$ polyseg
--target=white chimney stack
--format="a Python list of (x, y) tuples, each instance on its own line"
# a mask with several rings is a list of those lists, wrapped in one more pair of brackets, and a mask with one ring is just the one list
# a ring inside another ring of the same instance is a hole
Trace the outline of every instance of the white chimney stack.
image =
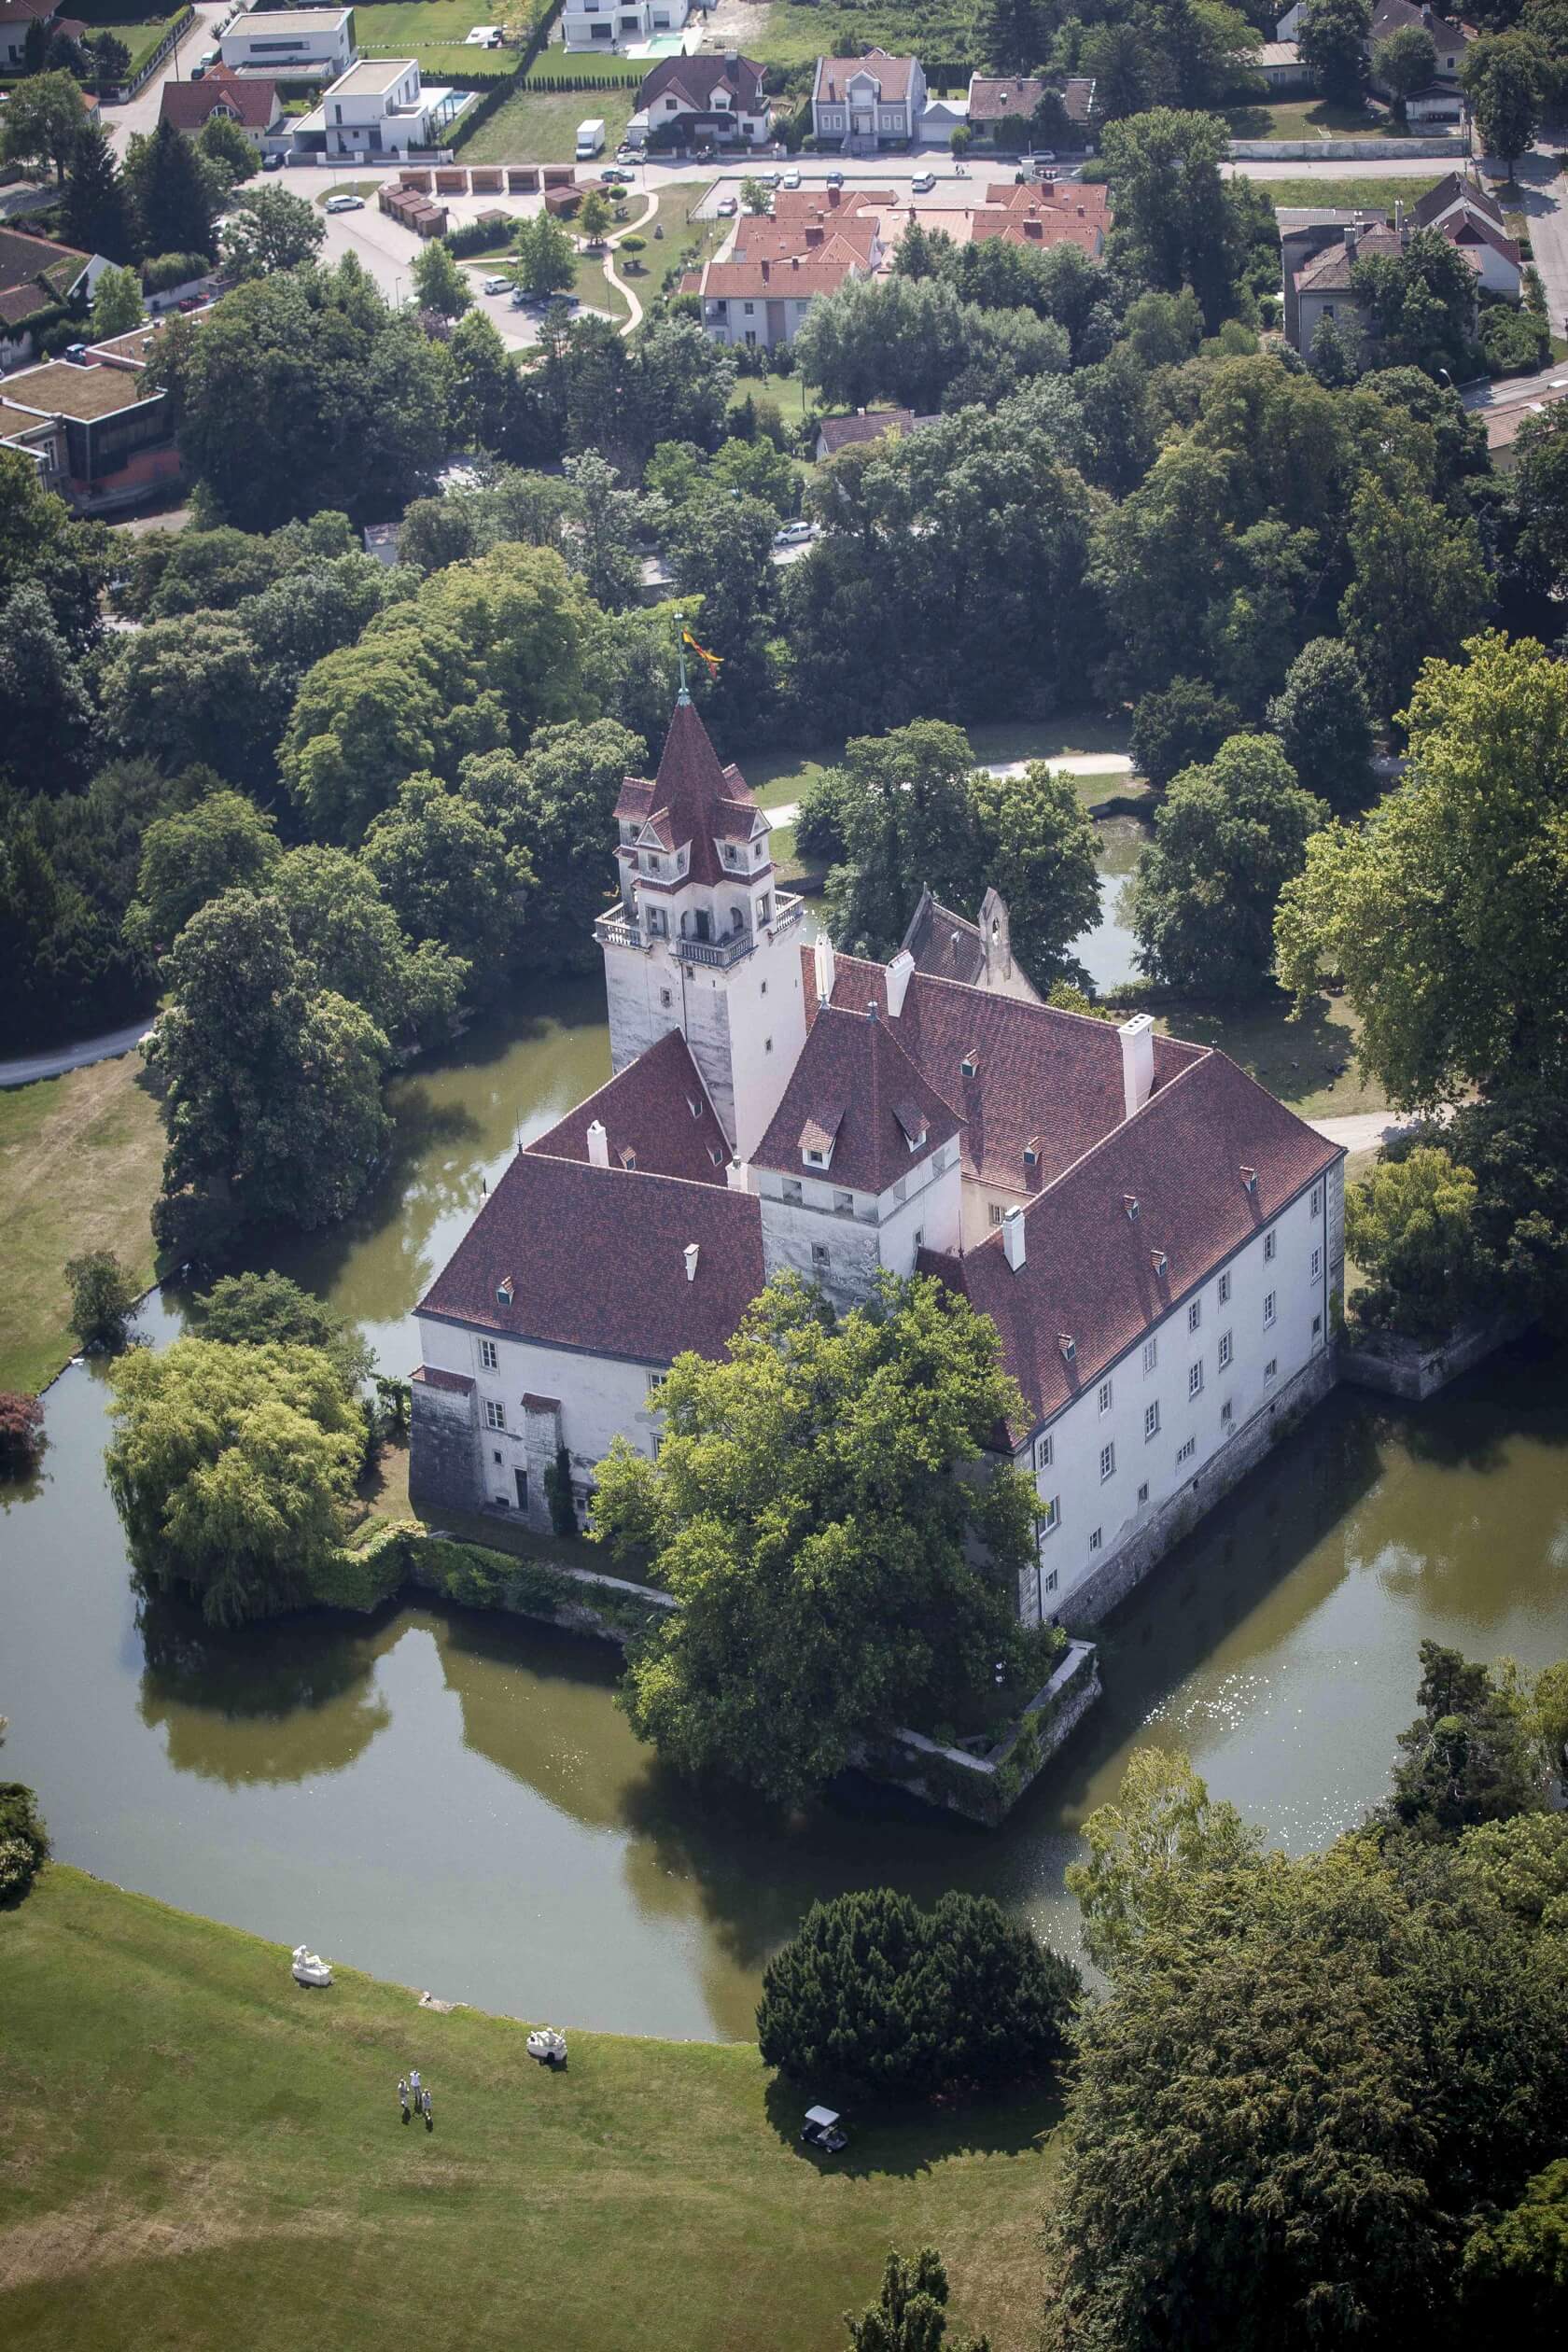
[(901, 949), (886, 967), (886, 989), (888, 1011), (890, 1017), (897, 1019), (902, 1014), (909, 981), (916, 968), (913, 957), (907, 949)]
[(1001, 1228), (1004, 1251), (1009, 1267), (1015, 1272), (1021, 1269), (1026, 1262), (1026, 1239), (1024, 1211), (1020, 1206), (1015, 1205), (1008, 1208), (1004, 1213)]
[(732, 1158), (727, 1164), (725, 1172), (727, 1188), (741, 1193), (748, 1191), (748, 1169), (746, 1163), (736, 1158)]
[(831, 1002), (835, 980), (835, 964), (833, 945), (826, 931), (819, 931), (814, 944), (815, 973), (818, 1002), (823, 1004)]
[(1154, 1020), (1150, 1015), (1141, 1014), (1118, 1026), (1118, 1033), (1121, 1041), (1126, 1116), (1129, 1118), (1149, 1099), (1154, 1082)]
[(588, 1127), (586, 1137), (589, 1163), (599, 1168), (608, 1168), (609, 1163), (607, 1129), (602, 1121), (596, 1119)]
[(683, 1253), (687, 1279), (689, 1282), (694, 1281), (696, 1273), (699, 1254), (699, 1245), (695, 1243), (685, 1245)]

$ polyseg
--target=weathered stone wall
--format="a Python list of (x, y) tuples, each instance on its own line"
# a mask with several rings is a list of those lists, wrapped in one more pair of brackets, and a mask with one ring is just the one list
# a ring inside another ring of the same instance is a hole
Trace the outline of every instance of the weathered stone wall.
[(1339, 1353), (1339, 1377), (1350, 1385), (1411, 1401), (1423, 1401), (1469, 1370), (1500, 1347), (1518, 1337), (1524, 1326), (1519, 1317), (1500, 1315), (1462, 1323), (1436, 1343), (1423, 1343), (1382, 1333), (1354, 1344), (1343, 1344)]
[(410, 1492), (423, 1502), (450, 1509), (477, 1510), (483, 1505), (483, 1493), (475, 1391), (461, 1393), (428, 1385), (417, 1379), (412, 1385), (410, 1444)]

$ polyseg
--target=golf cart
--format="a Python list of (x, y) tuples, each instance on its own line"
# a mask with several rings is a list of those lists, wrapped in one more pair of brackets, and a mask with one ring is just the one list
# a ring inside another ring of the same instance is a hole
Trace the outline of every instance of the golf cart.
[(847, 2146), (847, 2135), (841, 2127), (841, 2120), (838, 2113), (818, 2105), (807, 2110), (801, 2132), (801, 2138), (804, 2143), (826, 2154), (837, 2154)]

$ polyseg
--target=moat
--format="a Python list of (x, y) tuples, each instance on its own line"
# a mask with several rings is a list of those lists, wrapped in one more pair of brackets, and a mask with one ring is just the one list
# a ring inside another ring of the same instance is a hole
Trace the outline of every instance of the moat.
[[(452, 1998), (557, 2021), (699, 2037), (748, 2034), (762, 1965), (814, 1896), (886, 1879), (930, 1896), (951, 1884), (987, 1890), (1048, 1935), (1071, 1942), (1075, 1911), (1061, 1884), (1085, 1811), (1113, 1792), (1130, 1746), (1150, 1740), (1185, 1747), (1212, 1785), (1295, 1850), (1323, 1841), (1381, 1793), (1395, 1732), (1411, 1715), (1421, 1636), (1535, 1666), (1568, 1648), (1568, 1355), (1528, 1347), (1503, 1357), (1419, 1415), (1344, 1394), (1322, 1408), (1171, 1559), (1105, 1632), (1105, 1700), (1000, 1832), (981, 1832), (865, 1790), (787, 1823), (692, 1793), (664, 1774), (614, 1707), (609, 1650), (459, 1610), (398, 1609), (371, 1621), (312, 1618), (217, 1638), (175, 1608), (138, 1606), (101, 1469), (105, 1393), (100, 1372), (78, 1365), (50, 1391), (45, 1474), (31, 1491), (0, 1491), (0, 1706), (12, 1719), (4, 1769), (36, 1786), (60, 1855), (123, 1884)], [(600, 982), (556, 986), (506, 1037), (476, 1033), (447, 1064), (398, 1085), (399, 1155), (371, 1211), (357, 1225), (279, 1261), (364, 1324), (388, 1371), (413, 1360), (408, 1312), (511, 1154), (608, 1074)], [(170, 1337), (181, 1311), (172, 1295), (143, 1317), (147, 1337)]]

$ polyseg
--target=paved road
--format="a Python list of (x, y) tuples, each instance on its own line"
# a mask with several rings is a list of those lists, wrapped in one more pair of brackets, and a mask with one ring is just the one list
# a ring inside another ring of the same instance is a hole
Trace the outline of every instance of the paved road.
[(103, 115), (114, 148), (122, 158), (132, 133), (148, 133), (156, 127), (160, 115), (162, 87), (169, 80), (189, 78), (189, 69), (205, 49), (217, 46), (210, 29), (231, 14), (231, 0), (197, 0), (194, 21), (183, 34), (175, 52), (134, 97), (123, 105), (104, 107)]
[(67, 1071), (122, 1056), (133, 1050), (150, 1026), (150, 1015), (126, 1028), (57, 1050), (0, 1064), (0, 1089), (8, 1089), (63, 1074)]

